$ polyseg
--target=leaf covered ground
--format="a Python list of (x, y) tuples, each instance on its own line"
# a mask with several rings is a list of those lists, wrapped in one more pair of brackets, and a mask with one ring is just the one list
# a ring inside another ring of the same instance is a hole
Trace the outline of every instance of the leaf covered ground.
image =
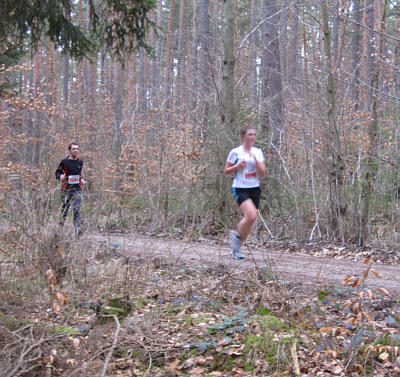
[(315, 285), (281, 279), (273, 264), (254, 265), (246, 269), (238, 270), (225, 263), (208, 265), (196, 262), (189, 263), (181, 258), (171, 258), (167, 251), (163, 257), (148, 255), (145, 247), (134, 254), (125, 252), (116, 242), (92, 243), (85, 237), (73, 242), (59, 239), (50, 233), (33, 243), (25, 237), (6, 234), (2, 240), (2, 258), (0, 319), (0, 368), (6, 376), (269, 376), (400, 376), (400, 340), (398, 332), (400, 320), (400, 307), (397, 297), (384, 289), (369, 289), (367, 280), (379, 274), (370, 259), (365, 261), (365, 272), (360, 276), (343, 276), (343, 285)]

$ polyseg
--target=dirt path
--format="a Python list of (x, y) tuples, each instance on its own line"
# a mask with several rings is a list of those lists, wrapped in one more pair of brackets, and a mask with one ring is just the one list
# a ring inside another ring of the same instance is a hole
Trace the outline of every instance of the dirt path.
[[(145, 257), (154, 257), (159, 256), (168, 259), (177, 264), (200, 264), (208, 266), (221, 264), (233, 271), (244, 271), (265, 266), (271, 269), (286, 281), (311, 284), (340, 286), (346, 275), (355, 275), (362, 276), (367, 267), (365, 263), (344, 259), (336, 259), (324, 257), (319, 257), (275, 251), (267, 246), (262, 250), (252, 250), (248, 248), (242, 249), (246, 259), (242, 261), (233, 260), (228, 246), (214, 244), (210, 242), (189, 242), (155, 238), (147, 238), (132, 234), (103, 236), (98, 234), (88, 237), (100, 247), (117, 250), (120, 254)], [(374, 289), (383, 287), (396, 296), (400, 296), (400, 266), (393, 266), (375, 262), (372, 267), (380, 274), (380, 280), (370, 272), (367, 282), (367, 286)]]

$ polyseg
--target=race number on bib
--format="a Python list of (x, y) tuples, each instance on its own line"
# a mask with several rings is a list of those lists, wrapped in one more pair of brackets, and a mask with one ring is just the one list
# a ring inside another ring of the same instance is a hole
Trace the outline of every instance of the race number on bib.
[(244, 176), (245, 180), (250, 180), (254, 178), (256, 178), (257, 175), (255, 170), (249, 171), (251, 170), (245, 170), (244, 172)]
[(80, 176), (78, 175), (71, 175), (69, 176), (68, 177), (68, 184), (79, 184), (80, 180)]

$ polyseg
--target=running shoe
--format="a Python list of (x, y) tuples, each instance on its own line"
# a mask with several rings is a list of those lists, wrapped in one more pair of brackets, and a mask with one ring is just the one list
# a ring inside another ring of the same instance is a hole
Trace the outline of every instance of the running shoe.
[(233, 248), (231, 252), (234, 259), (239, 260), (244, 259), (244, 257), (239, 250), (233, 250)]
[(230, 234), (230, 241), (232, 252), (233, 258), (236, 259), (242, 259), (244, 258), (242, 254), (241, 253), (240, 247), (241, 241), (239, 236), (233, 231), (231, 231)]

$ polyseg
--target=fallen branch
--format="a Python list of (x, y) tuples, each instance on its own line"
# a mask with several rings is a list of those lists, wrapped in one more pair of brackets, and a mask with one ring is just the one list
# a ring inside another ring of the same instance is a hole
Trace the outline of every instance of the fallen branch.
[(151, 368), (152, 364), (152, 359), (151, 354), (147, 348), (144, 344), (135, 339), (134, 338), (134, 342), (136, 342), (138, 344), (145, 350), (149, 357), (149, 364), (145, 374), (142, 376), (144, 377), (148, 374)]
[(24, 362), (25, 356), (29, 354), (33, 349), (37, 347), (45, 341), (47, 339), (42, 338), (42, 339), (35, 343), (31, 345), (25, 350), (22, 351), (20, 355), (19, 359), (14, 367), (11, 372), (10, 372), (3, 377), (13, 377), (15, 376), (17, 371), (21, 368)]
[(294, 365), (293, 366), (295, 376), (300, 376), (300, 371), (298, 357), (296, 349), (296, 341), (295, 339), (291, 345), (290, 350)]
[(111, 317), (114, 319), (117, 328), (115, 333), (113, 343), (106, 358), (101, 375), (101, 377), (104, 377), (106, 374), (109, 362), (116, 346), (120, 329), (120, 323), (118, 317), (115, 315), (103, 315), (103, 317), (108, 318), (106, 317)]

